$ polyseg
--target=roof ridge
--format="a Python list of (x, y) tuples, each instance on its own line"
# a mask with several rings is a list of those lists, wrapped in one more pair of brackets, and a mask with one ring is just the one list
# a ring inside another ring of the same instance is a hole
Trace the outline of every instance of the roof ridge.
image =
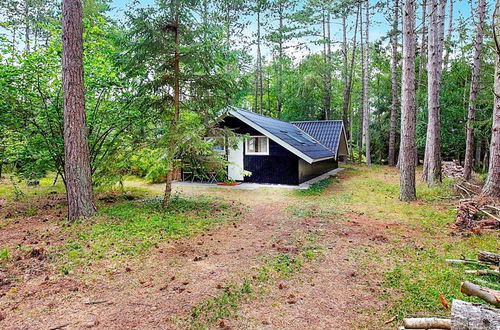
[(315, 120), (311, 121), (293, 121), (289, 123), (309, 123), (322, 122), (320, 123), (325, 122), (343, 122), (343, 120)]
[(263, 117), (268, 118), (279, 121), (285, 123), (292, 124), (292, 122), (286, 121), (276, 118), (268, 116), (254, 112), (253, 111), (244, 109), (231, 106), (233, 108), (239, 111), (247, 112), (255, 115)]

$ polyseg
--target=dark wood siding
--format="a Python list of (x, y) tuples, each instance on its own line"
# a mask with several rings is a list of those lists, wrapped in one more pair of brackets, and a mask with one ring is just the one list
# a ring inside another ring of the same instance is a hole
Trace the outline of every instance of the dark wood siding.
[(298, 165), (299, 183), (307, 181), (332, 170), (338, 168), (338, 162), (334, 159), (330, 159), (322, 161), (317, 162), (310, 164), (300, 159), (298, 162), (299, 166)]
[[(252, 175), (244, 178), (245, 182), (281, 184), (299, 185), (298, 166), (298, 162), (299, 158), (295, 155), (269, 138), (269, 155), (246, 155), (246, 142), (244, 147), (245, 151), (244, 158), (244, 170), (252, 172)], [(235, 132), (239, 134), (257, 135), (262, 137), (262, 134), (238, 119), (231, 117), (226, 117), (221, 126), (231, 128)]]
[[(244, 155), (244, 169), (253, 173), (251, 176), (245, 177), (244, 181), (247, 182), (263, 183), (284, 184), (296, 185), (299, 184), (298, 171), (298, 157), (273, 141), (269, 139), (269, 155)], [(245, 153), (246, 151), (246, 143), (245, 145)]]

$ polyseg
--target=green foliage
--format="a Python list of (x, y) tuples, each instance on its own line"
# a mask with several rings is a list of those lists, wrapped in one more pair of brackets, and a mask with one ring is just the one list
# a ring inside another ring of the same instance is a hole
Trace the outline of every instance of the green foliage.
[(10, 255), (10, 249), (8, 248), (1, 248), (0, 251), (0, 262), (5, 261), (7, 261)]

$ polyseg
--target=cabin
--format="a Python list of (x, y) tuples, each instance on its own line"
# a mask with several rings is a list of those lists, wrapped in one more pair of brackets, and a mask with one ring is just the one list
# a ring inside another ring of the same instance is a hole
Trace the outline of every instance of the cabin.
[(228, 107), (219, 126), (231, 129), (234, 133), (246, 136), (226, 151), (229, 164), (227, 170), (227, 179), (242, 182), (297, 185), (337, 168), (339, 157), (348, 155), (347, 141), (343, 121), (335, 120), (292, 122), (287, 122), (252, 112), (233, 107)]

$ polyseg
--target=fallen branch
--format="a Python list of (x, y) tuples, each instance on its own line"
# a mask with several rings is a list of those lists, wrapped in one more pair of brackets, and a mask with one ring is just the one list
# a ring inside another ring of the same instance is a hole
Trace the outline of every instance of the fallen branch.
[(460, 290), (463, 293), (469, 296), (474, 296), (482, 299), (496, 307), (500, 307), (500, 291), (495, 290), (480, 286), (470, 282), (462, 282)]
[(92, 305), (99, 304), (107, 302), (107, 300), (98, 300), (100, 301), (95, 301), (85, 302), (86, 305)]
[(475, 329), (479, 330), (500, 329), (500, 310), (495, 309), (484, 305), (466, 302), (459, 300), (453, 300), (452, 305), (452, 328), (455, 330), (464, 330)]
[(458, 263), (482, 265), (491, 265), (488, 263), (473, 259), (446, 259), (445, 262), (450, 263)]
[(492, 214), (488, 212), (483, 208), (479, 208), (479, 210), (487, 215), (493, 219), (499, 221), (500, 223), (500, 218), (499, 218)]
[(433, 317), (427, 318), (407, 318), (403, 319), (403, 324), (406, 329), (451, 329), (451, 320), (449, 319)]

